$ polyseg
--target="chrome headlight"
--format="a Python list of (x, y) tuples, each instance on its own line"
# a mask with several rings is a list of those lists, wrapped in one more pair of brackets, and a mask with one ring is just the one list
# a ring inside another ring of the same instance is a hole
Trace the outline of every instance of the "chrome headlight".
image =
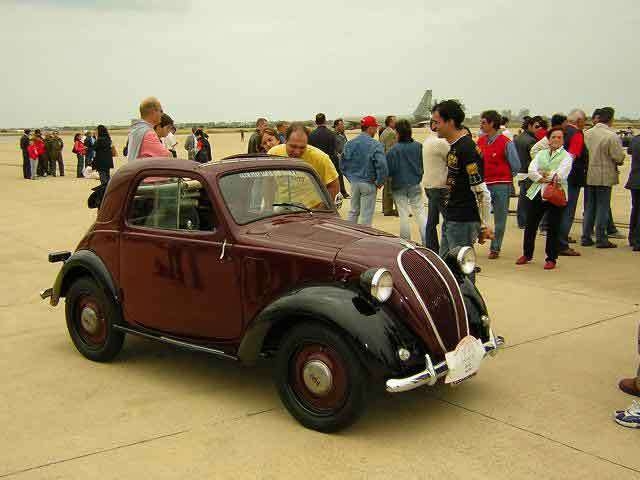
[(461, 247), (456, 255), (456, 259), (461, 271), (465, 274), (469, 275), (474, 272), (476, 265), (476, 255), (474, 249), (471, 247), (465, 246), (467, 247)]
[(376, 269), (370, 269), (361, 274), (360, 281), (361, 285), (366, 292), (379, 302), (384, 303), (389, 299), (393, 291), (393, 281), (391, 273), (387, 269), (381, 268)]

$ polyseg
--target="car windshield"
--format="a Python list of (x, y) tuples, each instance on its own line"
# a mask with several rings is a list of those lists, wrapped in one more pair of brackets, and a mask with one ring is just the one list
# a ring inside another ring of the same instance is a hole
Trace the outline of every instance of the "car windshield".
[(329, 203), (326, 194), (313, 175), (303, 170), (289, 169), (267, 169), (241, 172), (225, 175), (219, 181), (220, 191), (236, 223), (245, 224), (261, 219), (277, 215), (292, 213), (322, 211), (333, 211), (333, 207)]

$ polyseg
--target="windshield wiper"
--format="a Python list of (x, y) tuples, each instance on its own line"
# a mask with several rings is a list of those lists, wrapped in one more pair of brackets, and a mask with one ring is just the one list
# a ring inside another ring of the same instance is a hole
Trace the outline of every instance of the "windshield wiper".
[(311, 214), (312, 215), (313, 214), (312, 209), (309, 208), (303, 205), (295, 203), (273, 203), (272, 206), (275, 207), (293, 207), (298, 208), (307, 212)]

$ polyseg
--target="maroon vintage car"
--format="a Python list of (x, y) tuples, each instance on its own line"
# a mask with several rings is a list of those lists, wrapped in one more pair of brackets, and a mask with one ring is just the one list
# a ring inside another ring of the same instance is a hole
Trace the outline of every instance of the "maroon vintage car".
[(476, 265), (473, 248), (454, 249), (443, 260), (433, 252), (379, 230), (345, 222), (313, 169), (301, 160), (264, 156), (238, 156), (207, 164), (171, 159), (140, 160), (121, 167), (109, 182), (95, 221), (74, 252), (51, 253), (48, 260), (64, 262), (53, 286), (40, 294), (54, 306), (65, 296), (67, 328), (78, 351), (93, 361), (110, 361), (120, 352), (127, 333), (251, 364), (263, 357), (275, 356), (274, 378), (282, 401), (293, 416), (305, 426), (322, 431), (335, 431), (352, 423), (363, 410), (368, 387), (384, 385), (388, 392), (401, 392), (440, 381), (455, 384), (475, 374), (487, 353), (494, 353), (503, 341), (493, 334), (485, 302), (468, 277)]

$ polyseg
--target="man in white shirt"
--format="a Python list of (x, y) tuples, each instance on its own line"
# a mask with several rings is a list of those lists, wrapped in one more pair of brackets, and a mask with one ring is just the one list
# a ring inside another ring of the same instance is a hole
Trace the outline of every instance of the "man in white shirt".
[(446, 185), (448, 170), (446, 157), (450, 149), (449, 143), (444, 139), (438, 137), (434, 130), (434, 124), (432, 120), (430, 123), (430, 130), (423, 144), (423, 159), (424, 171), (422, 184), (428, 201), (428, 212), (425, 236), (425, 246), (438, 253), (440, 248), (438, 239), (437, 228), (441, 212), (443, 198), (447, 191)]
[(172, 126), (166, 137), (163, 138), (162, 141), (165, 147), (171, 153), (174, 158), (178, 158), (177, 157), (176, 147), (178, 143), (175, 134), (176, 130), (175, 126)]

